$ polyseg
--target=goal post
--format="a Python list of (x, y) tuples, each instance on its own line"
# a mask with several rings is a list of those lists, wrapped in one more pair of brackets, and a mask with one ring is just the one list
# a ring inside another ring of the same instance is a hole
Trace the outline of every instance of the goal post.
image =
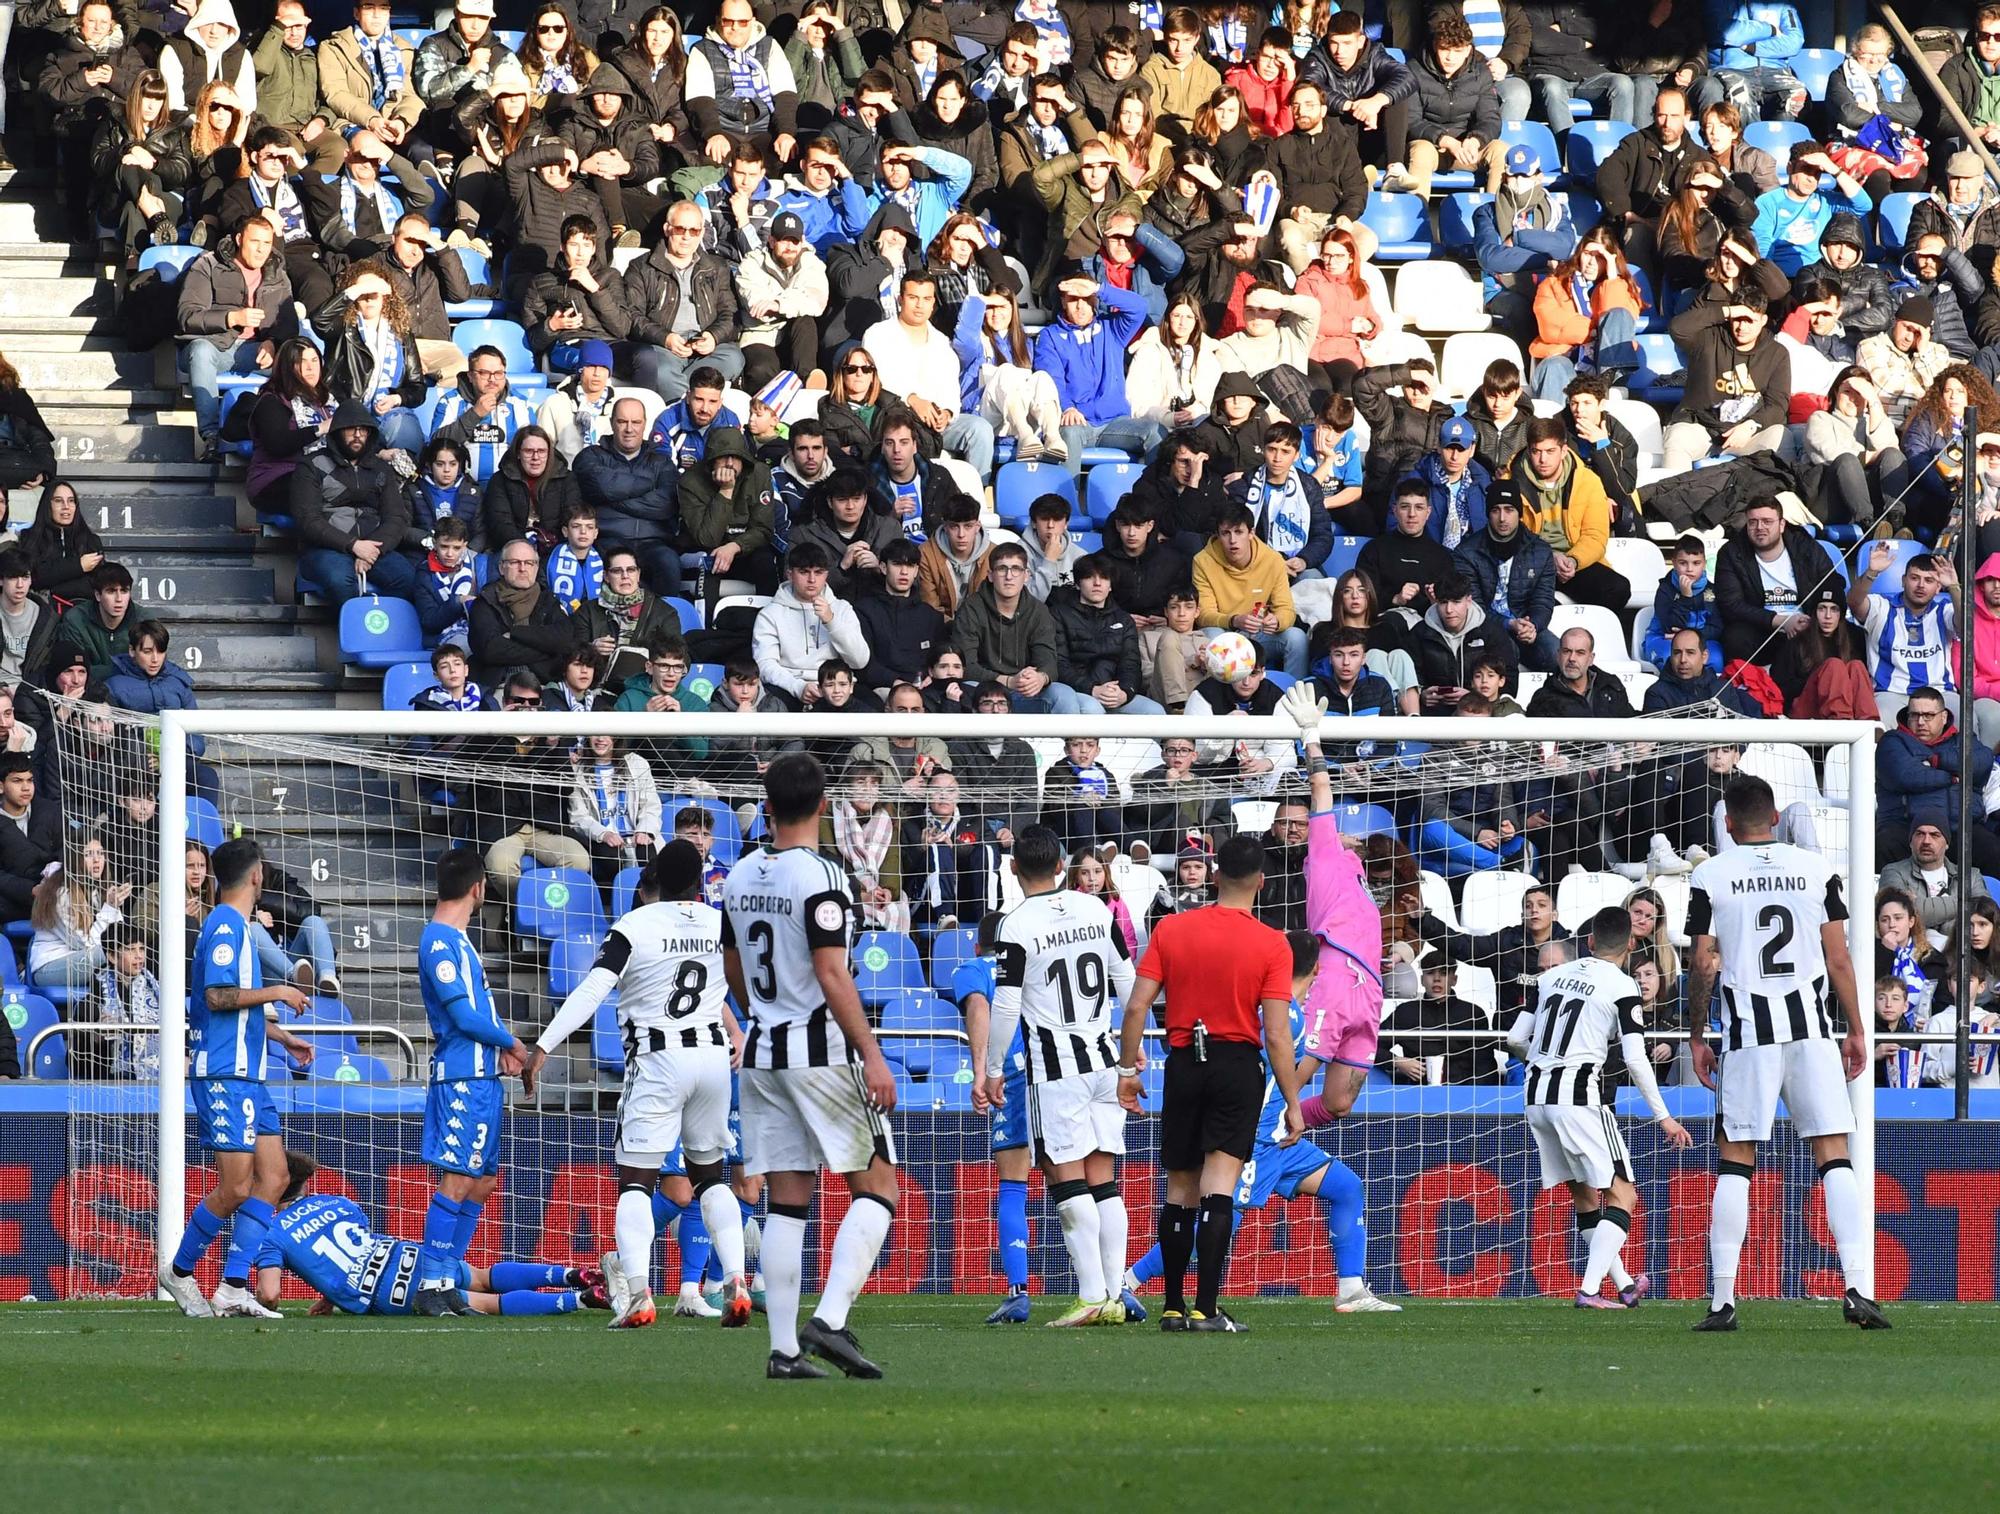
[[(254, 833), (271, 818), (256, 812), (257, 794), (279, 795), (286, 763), (332, 762), (352, 776), (317, 800), (338, 810), (386, 774), (424, 785), (467, 777), (463, 758), (427, 758), (412, 743), (461, 737), (674, 740), (858, 741), (905, 736), (967, 743), (1019, 737), (1037, 748), (1039, 780), (1065, 738), (1083, 734), (1077, 718), (1053, 716), (366, 712), (222, 710), (168, 711), (158, 720), (158, 904), (161, 1048), (156, 1141), (157, 1249), (164, 1260), (176, 1243), (201, 1176), (190, 1172), (185, 1072), (187, 961), (174, 945), (187, 902), (182, 854), (189, 836), (193, 738), (209, 739), (207, 761), (225, 773), (224, 820)], [(1734, 743), (1750, 749), (1781, 795), (1811, 792), (1831, 833), (1820, 838), (1850, 881), (1850, 947), (1861, 983), (1873, 956), (1874, 727), (1859, 723), (1670, 718), (1552, 721), (1463, 719), (1329, 719), (1322, 739), (1358, 756), (1342, 765), (1335, 802), (1395, 813), (1399, 845), (1416, 837), (1408, 818), (1424, 797), (1462, 780), (1464, 752), (1496, 753), (1510, 776), (1556, 773), (1586, 784), (1593, 760), (1695, 752)], [(1534, 1291), (1553, 1244), (1546, 1208), (1530, 1215), (1532, 1178), (1519, 1144), (1519, 1088), (1369, 1088), (1351, 1119), (1319, 1138), (1364, 1176), (1370, 1205), (1370, 1268), (1384, 1292)], [(927, 1244), (931, 1261), (896, 1274), (909, 1287), (948, 1289), (991, 1274), (979, 1210), (992, 1190), (983, 1128), (937, 1070), (905, 1090), (905, 1124), (933, 1191), (898, 1228), (905, 1245)], [(588, 1174), (608, 1163), (608, 1088), (581, 1085), (558, 1108), (536, 1107), (541, 1143), (514, 1156), (551, 1169), (535, 1177), (553, 1212), (559, 1189), (580, 1207), (534, 1229), (551, 1246), (590, 1229), (579, 1209), (603, 1190)], [(1283, 717), (1126, 717), (1089, 723), (1120, 798), (1128, 799), (1171, 737), (1227, 751), (1240, 742), (1290, 747), (1298, 731)], [(1282, 764), (1276, 773), (1216, 783), (1233, 825), (1261, 829), (1276, 798), (1304, 791), (1304, 774)], [(1788, 1251), (1820, 1244), (1805, 1214), (1811, 1166), (1783, 1126), (1779, 1138), (1796, 1153), (1773, 1152), (1790, 1205), (1780, 1244)], [(346, 1158), (389, 1187), (409, 1181), (415, 1140), (389, 1120), (382, 1135), (359, 1138)], [(1714, 1153), (1705, 1140), (1643, 1196), (1645, 1206), (1704, 1206)], [(1857, 1126), (1853, 1157), (1873, 1234), (1872, 1018), (1863, 986), (1863, 1018), (1870, 1026), (1871, 1068), (1851, 1089)], [(1283, 1236), (1293, 1263), (1325, 1250), (1281, 1204), (1267, 1239)], [(1323, 1292), (1331, 1279), (1259, 1269), (1244, 1256), (1237, 1267), (1249, 1284)], [(331, 881), (367, 899), (374, 870), (365, 846), (353, 847)], [(1149, 1160), (1132, 1160), (1123, 1177), (1129, 1195), (1149, 1204), (1156, 1177)], [(1676, 1109), (1706, 1119), (1705, 1091), (1674, 1089)], [(1492, 1183), (1512, 1218), (1496, 1231), (1481, 1185)], [(552, 996), (515, 1025), (528, 1038), (553, 1009)], [(395, 1006), (356, 1003), (354, 1019), (391, 1019)], [(1676, 1217), (1683, 1271), (1694, 1220)], [(718, 795), (730, 803), (756, 800), (754, 782)], [(930, 994), (935, 977), (918, 966), (911, 994)], [(1801, 1291), (1800, 1272), (1787, 1263), (1780, 1291)], [(998, 797), (1034, 805), (1062, 801), (1032, 793)], [(1638, 1158), (1640, 1119), (1625, 1110)], [(418, 909), (406, 887), (402, 915)], [(1150, 1133), (1132, 1147), (1150, 1156)], [(426, 856), (444, 841), (424, 836)]]

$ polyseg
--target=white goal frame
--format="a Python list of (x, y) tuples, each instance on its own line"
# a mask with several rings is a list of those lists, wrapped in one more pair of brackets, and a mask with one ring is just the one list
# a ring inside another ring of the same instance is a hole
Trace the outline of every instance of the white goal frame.
[[(997, 722), (1006, 736), (1058, 740), (1087, 733), (1101, 740), (1296, 740), (1299, 730), (1284, 716), (1112, 716), (1085, 732), (1077, 716), (695, 714), (596, 711), (588, 713), (210, 709), (163, 711), (160, 717), (158, 940), (177, 941), (187, 905), (184, 863), (192, 737), (352, 737), (618, 735), (627, 737), (876, 736), (885, 732), (945, 739), (990, 739)], [(1322, 731), (1341, 742), (1507, 743), (1703, 744), (1789, 742), (1848, 750), (1848, 931), (1869, 1055), (1860, 1078), (1848, 1085), (1856, 1122), (1852, 1150), (1868, 1238), (1867, 1276), (1873, 1275), (1875, 1208), (1874, 1020), (1862, 965), (1873, 961), (1875, 747), (1880, 727), (1868, 722), (1678, 718), (1485, 720), (1472, 730), (1455, 717), (1333, 718)], [(161, 950), (157, 1166), (157, 1242), (161, 1267), (170, 1262), (186, 1222), (187, 961), (183, 952)]]

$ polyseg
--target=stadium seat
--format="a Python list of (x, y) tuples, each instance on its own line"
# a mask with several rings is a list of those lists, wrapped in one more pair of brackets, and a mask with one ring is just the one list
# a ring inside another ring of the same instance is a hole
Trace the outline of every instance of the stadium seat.
[(1375, 261), (1392, 263), (1405, 262), (1430, 258), (1435, 249), (1429, 228), (1425, 200), (1418, 195), (1371, 191), (1360, 222), (1380, 239)]
[(1629, 375), (1626, 386), (1633, 397), (1654, 404), (1677, 405), (1683, 394), (1686, 363), (1669, 332), (1640, 333), (1637, 339), (1642, 365)]
[[(1889, 566), (1876, 580), (1877, 584), (1887, 586), (1884, 592), (1899, 590), (1902, 577), (1909, 558), (1930, 552), (1932, 547), (1922, 542), (1905, 538), (1900, 538), (1887, 541), (1892, 554)], [(1876, 543), (1870, 542), (1867, 549), (1871, 554)]]
[(339, 643), (344, 659), (364, 668), (386, 668), (423, 654), (425, 640), (413, 606), (405, 599), (370, 594), (353, 599), (342, 605), (339, 622)]
[(212, 851), (223, 843), (225, 833), (221, 818), (214, 804), (208, 800), (191, 796), (187, 801), (186, 820), (188, 837)]
[(942, 467), (952, 478), (962, 492), (983, 505), (986, 497), (985, 483), (974, 468), (962, 459), (942, 455), (934, 461), (934, 466)]
[(1470, 964), (1459, 964), (1453, 986), (1455, 996), (1484, 1010), (1490, 1023), (1497, 1010), (1497, 981), (1492, 969)]
[(1883, 253), (1900, 256), (1905, 246), (1913, 211), (1926, 197), (1922, 192), (1898, 191), (1885, 196), (1879, 209), (1879, 237)]
[(202, 253), (203, 248), (187, 245), (150, 246), (141, 251), (137, 267), (138, 273), (155, 269), (164, 282), (177, 283), (186, 270)]
[(60, 1016), (49, 999), (40, 994), (9, 991), (0, 1002), (0, 1013), (4, 1013), (13, 1030), (17, 1052), (26, 1076), (43, 1081), (66, 1081), (69, 1075), (66, 1037), (60, 1032), (49, 1036), (29, 1055), (29, 1047), (38, 1035), (59, 1023)]
[(952, 975), (961, 964), (978, 954), (978, 928), (974, 926), (957, 926), (937, 933), (931, 943), (930, 983), (937, 992), (948, 996), (951, 991)]
[(1002, 524), (1017, 531), (1028, 530), (1028, 511), (1037, 498), (1049, 493), (1058, 494), (1070, 503), (1074, 515), (1078, 502), (1075, 479), (1062, 464), (1050, 462), (1016, 462), (1007, 464), (998, 470), (994, 483), (995, 508)]
[(1538, 121), (1503, 121), (1500, 140), (1510, 145), (1525, 144), (1534, 147), (1538, 154), (1545, 180), (1554, 181), (1562, 176), (1563, 157), (1550, 126)]
[(1438, 210), (1439, 240), (1446, 250), (1458, 252), (1470, 251), (1474, 244), (1473, 216), (1478, 206), (1492, 201), (1495, 196), (1482, 192), (1460, 192), (1441, 197), (1435, 202)]
[(721, 663), (698, 663), (691, 665), (686, 676), (686, 685), (703, 699), (712, 702), (718, 689), (722, 686), (724, 679), (724, 669)]
[(577, 988), (589, 972), (601, 944), (597, 938), (584, 935), (558, 937), (551, 945), (548, 967), (547, 984), (551, 1000), (559, 1003)]
[(1660, 675), (1648, 665), (1635, 669), (1618, 669), (1616, 674), (1624, 688), (1629, 702), (1634, 711), (1643, 711), (1646, 696), (1653, 686), (1660, 681)]
[(680, 809), (690, 806), (702, 808), (709, 814), (713, 835), (711, 858), (725, 868), (732, 867), (741, 855), (743, 840), (740, 821), (734, 809), (727, 803), (711, 796), (677, 795), (663, 802), (664, 824), (671, 828), (673, 817)]
[(948, 1035), (962, 1030), (963, 1022), (960, 1012), (949, 1000), (940, 994), (919, 988), (904, 992), (885, 1003), (881, 1029), (931, 1033), (943, 1032)]
[(701, 607), (693, 601), (677, 596), (663, 596), (663, 603), (674, 610), (679, 619), (683, 633), (702, 628), (704, 623)]
[(1556, 903), (1557, 918), (1564, 927), (1572, 932), (1581, 931), (1599, 909), (1622, 904), (1634, 885), (1615, 872), (1569, 872), (1557, 884)]
[(468, 357), (480, 345), (492, 345), (506, 358), (510, 383), (516, 378), (537, 378), (541, 371), (540, 364), (528, 347), (524, 328), (514, 320), (485, 318), (459, 322), (452, 327), (452, 342)]
[(1835, 542), (1821, 538), (1819, 544), (1840, 574), (1844, 586), (1851, 584), (1851, 570), (1844, 553)]
[[(466, 300), (446, 303), (445, 310), (447, 318), (455, 322), (501, 317), (513, 307), (505, 299), (486, 296), (476, 296)], [(456, 248), (456, 252), (469, 284), (475, 287), (492, 283), (487, 257), (474, 248)]]
[(1617, 120), (1579, 120), (1564, 139), (1564, 176), (1572, 182), (1594, 184), (1599, 166), (1623, 138), (1634, 133), (1635, 127)]
[(625, 1051), (616, 1009), (617, 996), (615, 992), (599, 1006), (593, 1019), (591, 1031), (591, 1056), (593, 1064), (598, 1071), (615, 1076), (622, 1075), (625, 1067)]
[(611, 917), (614, 921), (629, 912), (635, 905), (637, 888), (644, 869), (636, 865), (621, 869), (613, 880)]
[(1343, 835), (1365, 838), (1372, 835), (1396, 835), (1396, 826), (1393, 814), (1385, 806), (1369, 803), (1343, 803), (1335, 805), (1333, 811), (1338, 831)]
[(1461, 927), (1467, 934), (1486, 935), (1493, 934), (1506, 927), (1519, 925), (1521, 920), (1520, 900), (1535, 881), (1531, 875), (1515, 871), (1477, 871), (1466, 877), (1459, 913)]
[(1488, 366), (1497, 359), (1513, 362), (1522, 373), (1528, 372), (1527, 361), (1513, 338), (1501, 333), (1461, 331), (1447, 337), (1439, 370), (1439, 379), (1445, 394), (1455, 399), (1464, 399), (1479, 389)]
[(410, 710), (412, 701), (426, 690), (438, 686), (428, 661), (408, 661), (391, 665), (384, 670), (381, 705), (384, 711)]
[(1606, 543), (1604, 560), (1613, 569), (1626, 577), (1632, 588), (1626, 608), (1635, 609), (1652, 606), (1658, 586), (1668, 571), (1667, 560), (1658, 547), (1645, 537), (1613, 537)]
[(1642, 652), (1645, 639), (1655, 623), (1655, 617), (1650, 605), (1636, 610), (1628, 647), (1633, 663), (1646, 667), (1651, 665)]
[(1823, 103), (1826, 99), (1831, 76), (1843, 66), (1847, 56), (1837, 49), (1808, 47), (1793, 55), (1786, 65), (1805, 87), (1811, 100)]
[(1070, 530), (1069, 536), (1081, 553), (1088, 555), (1101, 551), (1104, 544), (1104, 534), (1097, 530)]
[[(1614, 671), (1630, 666), (1624, 630), (1617, 614), (1601, 606), (1569, 604), (1559, 602), (1552, 613), (1549, 629), (1558, 639), (1570, 628), (1580, 627), (1589, 631), (1595, 640), (1595, 662), (1598, 667)], [(1652, 596), (1649, 590), (1647, 598), (1649, 604)]]
[(1798, 743), (1775, 741), (1752, 744), (1745, 750), (1739, 767), (1742, 772), (1764, 779), (1771, 787), (1780, 810), (1793, 803), (1816, 805), (1824, 802), (1820, 789), (1816, 764), (1810, 752)]
[(1360, 554), (1371, 538), (1346, 535), (1336, 537), (1322, 571), (1327, 579), (1337, 581), (1341, 574), (1356, 566)]
[(925, 980), (920, 958), (912, 938), (899, 931), (872, 930), (861, 932), (851, 953), (857, 991), (863, 1004), (879, 1010), (895, 999), (921, 989)]
[(1407, 324), (1427, 333), (1482, 332), (1489, 330), (1493, 320), (1483, 309), (1483, 291), (1477, 275), (1458, 262), (1439, 260), (1407, 264), (1398, 273), (1394, 297), (1394, 311)]
[(524, 867), (516, 891), (514, 921), (519, 934), (551, 941), (573, 936), (589, 936), (600, 940), (606, 929), (598, 888), (588, 872), (579, 869)]
[(357, 1050), (318, 1051), (306, 1072), (312, 1081), (339, 1083), (391, 1084), (399, 1080), (383, 1059)]
[(1091, 468), (1085, 478), (1085, 500), (1090, 527), (1100, 530), (1104, 529), (1110, 515), (1136, 484), (1144, 470), (1144, 464), (1126, 461)]
[(1268, 832), (1275, 818), (1277, 807), (1276, 801), (1265, 799), (1239, 799), (1232, 802), (1231, 811), (1236, 831), (1260, 835)]
[(1650, 405), (1633, 400), (1614, 398), (1608, 402), (1607, 409), (1629, 432), (1643, 457), (1657, 463), (1663, 453), (1663, 427), (1659, 412)]
[[(1827, 753), (1824, 778), (1824, 794), (1827, 800), (1843, 804), (1850, 799), (1850, 750), (1844, 746), (1833, 746)], [(1996, 890), (1993, 897), (2000, 900), (2000, 890)]]
[(1813, 142), (1814, 138), (1811, 128), (1798, 121), (1780, 120), (1747, 122), (1742, 125), (1741, 138), (1744, 145), (1759, 148), (1769, 153), (1780, 166), (1786, 163), (1793, 144)]
[(1427, 870), (1419, 870), (1420, 898), (1425, 911), (1453, 930), (1459, 930), (1457, 909), (1449, 882), (1440, 874)]

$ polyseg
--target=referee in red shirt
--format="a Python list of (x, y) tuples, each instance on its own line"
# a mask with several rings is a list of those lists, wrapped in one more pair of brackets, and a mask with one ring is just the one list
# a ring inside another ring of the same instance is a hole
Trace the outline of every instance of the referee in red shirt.
[[(1265, 1095), (1260, 1046), (1286, 1103), (1280, 1144), (1295, 1142), (1304, 1126), (1289, 1015), (1293, 954), (1284, 934), (1256, 920), (1252, 912), (1264, 879), (1265, 849), (1256, 837), (1237, 833), (1218, 849), (1219, 903), (1165, 919), (1155, 928), (1124, 1013), (1118, 1095), (1127, 1111), (1140, 1113), (1139, 1071), (1143, 1066), (1142, 1035), (1152, 1004), (1164, 988), (1168, 1044), (1159, 1157), (1168, 1179), (1157, 1228), (1167, 1294), (1161, 1329), (1241, 1333), (1246, 1329), (1217, 1305), (1233, 1231), (1232, 1194), (1253, 1147)], [(1197, 1300), (1189, 1313), (1182, 1282), (1191, 1254), (1197, 1253)]]

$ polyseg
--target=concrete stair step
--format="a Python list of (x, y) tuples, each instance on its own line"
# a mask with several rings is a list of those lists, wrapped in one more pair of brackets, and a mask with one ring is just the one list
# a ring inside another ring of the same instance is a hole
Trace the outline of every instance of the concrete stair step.
[[(181, 399), (179, 392), (160, 388), (124, 388), (104, 390), (65, 389), (45, 389), (37, 394), (38, 405), (46, 417), (54, 410), (100, 410), (172, 409)], [(4, 265), (0, 265), (0, 277), (5, 277)]]
[[(44, 307), (41, 313), (10, 313), (0, 310), (10, 343), (21, 343), (26, 338), (88, 337), (103, 336), (107, 341), (116, 338), (115, 321), (91, 309), (80, 313)], [(117, 339), (120, 346), (124, 345), (122, 339)]]
[(6, 280), (29, 279), (40, 281), (67, 280), (73, 278), (95, 281), (94, 249), (62, 243), (10, 237), (0, 241), (0, 273)]
[(11, 331), (27, 322), (54, 317), (94, 317), (99, 315), (100, 286), (94, 277), (82, 274), (53, 277), (17, 277), (7, 268), (8, 277), (0, 281), (0, 317)]
[(67, 344), (48, 349), (31, 340), (16, 343), (10, 336), (7, 347), (9, 358), (21, 375), (22, 384), (32, 393), (59, 386), (93, 386), (103, 389), (150, 386), (155, 383), (155, 357), (152, 352), (136, 353), (115, 349), (115, 345), (88, 338), (95, 344), (85, 351), (77, 338), (46, 339)]
[(221, 673), (317, 673), (322, 671), (317, 641), (311, 635), (186, 633), (176, 621), (170, 653), (176, 662), (189, 671), (204, 689)]
[[(142, 530), (117, 533), (114, 542), (117, 557), (137, 572), (142, 564), (169, 570), (182, 564), (225, 566), (226, 560), (252, 557), (268, 539), (239, 529), (233, 524), (193, 530)], [(275, 570), (278, 565), (275, 555), (265, 558), (265, 565)]]
[[(249, 699), (240, 697), (282, 693), (330, 693), (341, 685), (344, 675), (337, 672), (255, 670), (205, 671), (196, 679), (198, 692), (204, 705), (251, 707)], [(227, 696), (218, 700), (213, 695)]]
[(336, 624), (335, 612), (321, 605), (303, 606), (281, 603), (237, 603), (191, 604), (173, 618), (176, 631), (186, 630), (190, 634), (241, 634), (243, 627), (258, 627), (266, 630), (294, 628), (303, 632), (311, 628), (323, 628), (332, 633)]
[(275, 595), (274, 572), (269, 568), (218, 565), (188, 561), (181, 555), (163, 555), (161, 559), (134, 565), (134, 604), (147, 612), (171, 614), (180, 603), (206, 608), (227, 603), (271, 604)]
[[(134, 533), (163, 532), (201, 532), (214, 533), (235, 531), (240, 523), (236, 501), (221, 494), (207, 493), (144, 495), (126, 493), (112, 494), (79, 486), (85, 517), (101, 533), (114, 538), (121, 546)], [(65, 478), (75, 478), (75, 470), (65, 468)]]
[[(64, 410), (53, 416), (43, 413), (55, 437), (59, 462), (124, 463), (195, 465), (200, 454), (199, 436), (192, 428), (150, 421), (135, 423), (108, 411), (97, 414)], [(0, 330), (6, 330), (6, 320), (0, 317)]]
[[(34, 323), (38, 329), (19, 330), (13, 320), (5, 322), (10, 350), (47, 355), (56, 354), (131, 353), (124, 338), (93, 318), (65, 318)], [(153, 353), (137, 354), (150, 360)]]
[(331, 695), (323, 688), (299, 689), (286, 687), (252, 690), (226, 690), (212, 694), (205, 688), (202, 693), (203, 708), (270, 709), (292, 709), (323, 710), (339, 702), (340, 695)]

